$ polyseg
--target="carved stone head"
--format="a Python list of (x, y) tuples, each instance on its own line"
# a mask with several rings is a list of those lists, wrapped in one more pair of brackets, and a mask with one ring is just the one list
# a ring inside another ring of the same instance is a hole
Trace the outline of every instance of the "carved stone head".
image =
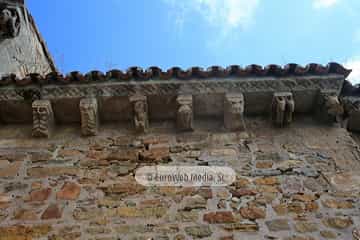
[(279, 111), (284, 112), (286, 107), (286, 97), (282, 96), (277, 96), (275, 97), (276, 107), (276, 111)]
[(84, 101), (82, 105), (81, 106), (81, 110), (84, 110), (82, 111), (89, 113), (87, 112), (92, 112), (93, 108), (94, 107), (90, 104), (92, 103), (86, 102)]
[(49, 112), (46, 106), (43, 106), (39, 105), (33, 108), (34, 113), (39, 114), (37, 115), (42, 115), (49, 114)]
[(8, 38), (12, 38), (16, 37), (19, 33), (20, 27), (20, 18), (16, 9), (14, 8), (10, 8), (6, 6), (2, 5), (1, 7), (0, 5), (0, 39)]
[(84, 115), (84, 116), (87, 121), (90, 120), (94, 120), (93, 118), (96, 116), (97, 112), (97, 102), (92, 99), (82, 99), (80, 103), (80, 110), (82, 115)]
[(231, 104), (230, 105), (231, 109), (230, 112), (239, 114), (243, 114), (244, 110), (244, 101), (243, 97), (240, 97), (236, 98), (231, 98), (230, 100)]
[(344, 110), (342, 106), (339, 101), (338, 97), (336, 96), (327, 96), (325, 99), (325, 106), (329, 115), (334, 116), (340, 115), (343, 114)]
[(134, 110), (136, 114), (141, 114), (145, 112), (145, 103), (142, 101), (136, 101), (134, 104)]
[(51, 107), (49, 106), (47, 102), (35, 101), (37, 102), (34, 102), (32, 107), (33, 111), (33, 115), (37, 116), (41, 118), (42, 118), (46, 117), (52, 113), (51, 111)]

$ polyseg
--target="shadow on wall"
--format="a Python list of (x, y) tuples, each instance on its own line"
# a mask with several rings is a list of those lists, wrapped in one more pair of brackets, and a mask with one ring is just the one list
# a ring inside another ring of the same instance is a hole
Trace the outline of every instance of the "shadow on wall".
[(344, 97), (347, 96), (360, 96), (360, 84), (356, 84), (354, 85), (350, 82), (347, 80), (345, 80), (342, 90), (340, 95)]

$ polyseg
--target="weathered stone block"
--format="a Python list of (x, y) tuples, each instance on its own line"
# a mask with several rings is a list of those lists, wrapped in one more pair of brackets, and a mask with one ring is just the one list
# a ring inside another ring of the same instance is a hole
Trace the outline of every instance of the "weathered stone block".
[(32, 135), (35, 137), (49, 137), (53, 128), (54, 124), (54, 116), (51, 104), (52, 103), (48, 100), (36, 100), (32, 103), (33, 115), (33, 126)]
[[(18, 173), (22, 165), (22, 162), (18, 161), (14, 162), (11, 162), (3, 160), (4, 161), (0, 161), (0, 178), (4, 178), (15, 177)], [(2, 162), (4, 163), (1, 163)]]
[(115, 209), (111, 209), (108, 211), (108, 215), (112, 217), (115, 216), (125, 218), (159, 218), (163, 217), (166, 213), (168, 209), (164, 207), (148, 207), (144, 208), (130, 207), (120, 207)]
[(266, 217), (266, 213), (264, 209), (257, 207), (244, 207), (240, 209), (240, 213), (243, 218), (252, 220), (261, 219), (265, 218)]
[(129, 196), (141, 193), (145, 191), (145, 187), (139, 184), (134, 180), (130, 181), (127, 180), (120, 183), (114, 184), (108, 186), (100, 187), (105, 193), (107, 195), (112, 195), (117, 194), (127, 196)]
[(269, 230), (270, 231), (274, 232), (275, 231), (288, 231), (290, 230), (289, 221), (286, 219), (273, 219), (275, 220), (270, 220), (265, 222), (265, 223)]
[(324, 230), (320, 231), (320, 234), (323, 238), (328, 239), (335, 239), (337, 238), (337, 234), (335, 232), (327, 230)]
[(57, 219), (62, 217), (62, 208), (57, 205), (59, 204), (52, 204), (48, 206), (48, 207), (43, 213), (41, 217), (41, 219), (45, 220), (52, 219)]
[(218, 211), (216, 212), (212, 212), (204, 214), (203, 219), (206, 223), (207, 222), (211, 224), (224, 223), (230, 223), (235, 222), (235, 218), (232, 212), (230, 211)]
[(279, 127), (282, 127), (289, 124), (293, 121), (293, 115), (295, 108), (295, 104), (292, 93), (288, 92), (283, 92), (279, 93), (274, 93), (273, 97), (271, 115), (272, 113), (272, 119), (275, 125)]
[(338, 209), (349, 209), (354, 207), (352, 201), (348, 200), (343, 200), (329, 199), (325, 199), (327, 200), (323, 200), (322, 203), (325, 207), (329, 208)]
[(35, 190), (30, 192), (30, 197), (29, 195), (28, 201), (32, 201), (30, 202), (37, 201), (43, 201), (47, 200), (50, 196), (52, 191), (51, 188), (43, 188), (45, 189)]
[(240, 222), (232, 223), (223, 225), (223, 228), (228, 231), (249, 232), (254, 232), (259, 231), (259, 227), (257, 223), (256, 222), (248, 221), (242, 221)]
[(45, 178), (51, 176), (59, 176), (68, 175), (75, 176), (80, 175), (82, 174), (82, 170), (78, 168), (71, 166), (60, 166), (58, 167), (38, 167), (28, 168), (27, 170), (27, 174), (29, 177), (36, 178)]
[(323, 219), (322, 222), (325, 226), (336, 229), (345, 229), (353, 225), (353, 219), (352, 221), (351, 217), (329, 217)]
[(318, 226), (319, 225), (315, 222), (299, 221), (295, 223), (295, 228), (297, 232), (302, 233), (306, 233), (315, 232), (319, 230)]
[(71, 182), (66, 182), (63, 186), (61, 190), (57, 193), (57, 199), (70, 200), (76, 200), (79, 196), (80, 194), (81, 188), (78, 184)]
[(186, 197), (183, 202), (183, 205), (182, 210), (189, 211), (190, 211), (194, 209), (206, 209), (207, 204), (207, 200), (203, 198), (203, 197), (199, 195), (197, 195), (190, 197)]
[(29, 226), (19, 225), (15, 225), (0, 227), (0, 231), (1, 235), (0, 234), (0, 239), (19, 239), (17, 240), (23, 239), (25, 240), (37, 238), (43, 238), (52, 230), (52, 226), (48, 224), (44, 224), (42, 225), (35, 225)]
[(201, 238), (210, 237), (212, 234), (212, 232), (209, 226), (207, 225), (194, 225), (196, 226), (191, 226), (185, 227), (185, 232), (189, 235), (194, 238)]
[(85, 136), (93, 136), (97, 135), (99, 122), (98, 106), (96, 98), (88, 98), (84, 99), (81, 99), (80, 102), (81, 123), (81, 127), (82, 135)]
[(198, 211), (178, 211), (175, 217), (176, 221), (179, 222), (195, 222), (197, 221), (199, 217), (198, 215), (199, 215)]
[(102, 215), (101, 209), (93, 207), (89, 208), (81, 207), (77, 207), (73, 212), (73, 216), (75, 220), (80, 221), (95, 219), (97, 217), (101, 217)]
[(139, 159), (143, 162), (167, 162), (170, 160), (170, 156), (169, 147), (159, 147), (153, 149), (142, 151), (144, 152), (140, 152), (139, 157)]
[(136, 131), (142, 133), (146, 132), (147, 129), (149, 124), (148, 114), (148, 110), (147, 97), (142, 95), (135, 95), (131, 97), (130, 98), (130, 102), (132, 103), (133, 107), (133, 112), (134, 124)]
[(14, 214), (14, 218), (15, 220), (28, 221), (34, 221), (38, 220), (38, 218), (36, 212), (32, 210), (18, 209), (20, 210), (16, 210), (16, 212)]
[(176, 118), (177, 125), (177, 129), (185, 131), (189, 131), (193, 130), (193, 114), (194, 116), (193, 109), (193, 100), (192, 95), (179, 95), (177, 98), (178, 109), (177, 112), (177, 120)]
[(230, 190), (231, 193), (233, 197), (235, 197), (239, 198), (245, 196), (255, 196), (258, 192), (254, 189), (250, 189), (243, 188), (235, 190)]
[(244, 109), (244, 99), (243, 94), (239, 93), (235, 93), (237, 94), (225, 94), (224, 103), (224, 124), (226, 129), (231, 130), (244, 130), (245, 126), (243, 117)]

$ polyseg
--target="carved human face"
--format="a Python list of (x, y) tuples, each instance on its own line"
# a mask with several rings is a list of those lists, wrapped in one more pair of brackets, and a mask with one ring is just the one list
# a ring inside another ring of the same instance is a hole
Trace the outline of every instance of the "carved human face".
[(135, 101), (134, 108), (135, 112), (137, 113), (141, 113), (145, 112), (145, 104), (141, 101), (137, 101), (136, 103)]
[(232, 102), (231, 107), (232, 112), (234, 113), (238, 113), (242, 114), (244, 111), (244, 103), (243, 99), (237, 99), (237, 100)]
[(182, 105), (179, 109), (178, 111), (181, 113), (191, 113), (192, 110), (190, 106), (188, 105)]
[(91, 105), (89, 104), (83, 104), (82, 107), (83, 110), (87, 112), (91, 111), (92, 109)]
[(13, 9), (3, 8), (0, 12), (0, 37), (8, 38), (10, 37), (14, 37), (19, 33), (20, 25), (18, 14), (15, 9)]
[(9, 20), (11, 17), (11, 12), (9, 10), (5, 9), (3, 9), (0, 13), (0, 36), (5, 36), (7, 34), (8, 30), (8, 26), (7, 25), (9, 24), (7, 24)]
[(340, 104), (337, 96), (330, 96), (326, 98), (326, 106), (329, 107), (339, 104)]
[(34, 127), (39, 127), (37, 126), (44, 124), (48, 124), (45, 122), (49, 119), (50, 115), (50, 112), (48, 108), (44, 106), (40, 106), (33, 109), (33, 119)]
[(283, 111), (285, 111), (286, 103), (286, 98), (282, 96), (278, 96), (277, 98), (276, 96), (277, 107), (277, 111), (285, 112)]
[(85, 122), (91, 122), (95, 121), (96, 116), (95, 107), (90, 104), (84, 104), (82, 107), (82, 109), (81, 114), (84, 121)]
[(11, 18), (11, 14), (10, 10), (6, 9), (3, 9), (0, 14), (0, 22), (4, 23), (10, 19)]
[(34, 107), (33, 110), (34, 113), (41, 116), (49, 114), (48, 108), (45, 106), (36, 106), (38, 107)]
[(336, 116), (340, 114), (343, 114), (343, 107), (341, 105), (337, 96), (328, 96), (326, 99), (325, 105), (328, 113), (329, 114), (333, 116)]

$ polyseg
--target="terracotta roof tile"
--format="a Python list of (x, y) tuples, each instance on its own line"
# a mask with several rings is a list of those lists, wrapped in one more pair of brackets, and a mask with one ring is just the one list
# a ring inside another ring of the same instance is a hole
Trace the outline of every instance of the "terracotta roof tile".
[(0, 81), (0, 86), (5, 86), (13, 84), (19, 86), (23, 86), (31, 84), (37, 84), (41, 85), (50, 84), (88, 83), (92, 82), (113, 81), (126, 81), (130, 80), (145, 81), (152, 79), (166, 80), (173, 79), (187, 80), (197, 78), (201, 79), (208, 78), (247, 77), (276, 77), (293, 76), (316, 75), (337, 74), (344, 75), (345, 78), (350, 74), (351, 70), (345, 68), (341, 65), (337, 63), (331, 62), (325, 66), (313, 63), (309, 64), (304, 67), (300, 65), (292, 63), (282, 66), (273, 64), (263, 67), (259, 65), (252, 64), (243, 68), (238, 65), (233, 65), (223, 68), (220, 66), (211, 66), (205, 70), (200, 67), (194, 67), (184, 70), (179, 67), (173, 67), (165, 71), (155, 66), (149, 68), (145, 70), (139, 67), (131, 67), (124, 71), (116, 69), (110, 70), (105, 74), (100, 71), (95, 70), (85, 74), (75, 71), (69, 73), (65, 76), (57, 72), (52, 72), (43, 77), (36, 73), (30, 74), (21, 80), (14, 74), (3, 75)]

